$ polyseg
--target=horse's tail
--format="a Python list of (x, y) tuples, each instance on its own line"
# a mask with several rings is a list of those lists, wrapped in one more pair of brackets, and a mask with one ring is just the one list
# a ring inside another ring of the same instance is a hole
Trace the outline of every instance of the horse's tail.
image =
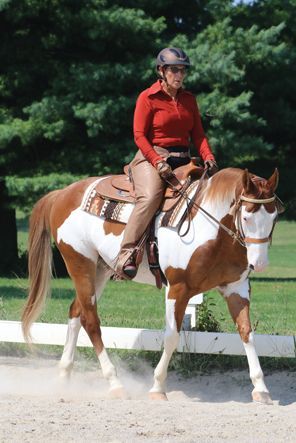
[(37, 318), (42, 310), (46, 296), (49, 295), (50, 281), (52, 274), (52, 260), (51, 237), (49, 219), (50, 212), (59, 190), (51, 192), (39, 200), (34, 207), (30, 218), (29, 231), (28, 256), (29, 280), (29, 292), (27, 300), (22, 313), (22, 328), (24, 337), (27, 342), (31, 340), (30, 332), (30, 328), (32, 324)]

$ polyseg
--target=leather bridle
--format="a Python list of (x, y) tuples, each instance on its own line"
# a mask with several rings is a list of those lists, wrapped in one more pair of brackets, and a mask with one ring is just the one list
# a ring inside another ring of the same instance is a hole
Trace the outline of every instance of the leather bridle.
[(262, 199), (250, 198), (243, 195), (240, 195), (238, 208), (236, 212), (236, 216), (237, 228), (239, 233), (242, 240), (245, 244), (250, 243), (260, 244), (269, 242), (271, 244), (273, 230), (276, 223), (276, 219), (274, 220), (272, 228), (270, 233), (268, 237), (260, 238), (246, 237), (242, 226), (242, 219), (241, 214), (242, 206), (241, 202), (245, 201), (250, 203), (257, 204), (265, 204), (273, 202), (276, 200), (277, 196), (274, 194), (271, 198)]
[[(242, 225), (241, 217), (242, 203), (243, 201), (256, 204), (265, 204), (273, 202), (278, 198), (275, 193), (271, 198), (259, 199), (252, 198), (246, 197), (242, 193), (234, 205), (235, 209), (235, 218), (237, 230), (235, 231), (227, 227), (202, 207), (194, 201), (197, 191), (192, 199), (188, 195), (186, 191), (182, 191), (182, 189), (178, 189), (169, 182), (169, 180), (166, 180), (172, 188), (186, 199), (187, 203), (187, 207), (199, 209), (202, 212), (213, 221), (229, 235), (243, 247), (247, 248), (247, 244), (254, 243), (258, 244), (270, 242), (271, 244), (273, 230), (276, 223), (277, 219), (274, 220), (272, 228), (270, 233), (268, 237), (258, 238), (246, 237), (243, 230)], [(190, 209), (187, 215), (189, 218), (189, 223), (190, 225)], [(178, 228), (179, 236), (181, 226), (179, 226)], [(182, 219), (182, 225), (185, 220), (186, 219)], [(204, 173), (203, 175), (200, 181), (204, 178)], [(186, 234), (189, 229), (189, 225), (186, 232)], [(182, 236), (187, 235), (183, 234)]]

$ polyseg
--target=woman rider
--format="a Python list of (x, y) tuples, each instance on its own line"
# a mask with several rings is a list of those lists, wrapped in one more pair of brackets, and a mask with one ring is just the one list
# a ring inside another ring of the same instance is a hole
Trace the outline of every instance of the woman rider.
[(135, 143), (139, 149), (136, 155), (130, 164), (136, 197), (136, 203), (125, 230), (117, 263), (116, 270), (119, 274), (130, 279), (135, 277), (137, 272), (135, 248), (162, 202), (164, 191), (167, 185), (165, 180), (173, 175), (173, 169), (190, 162), (189, 143), (192, 141), (210, 174), (217, 172), (218, 168), (213, 154), (204, 133), (198, 108), (194, 95), (183, 89), (183, 81), (186, 74), (186, 70), (190, 65), (190, 60), (182, 49), (172, 47), (163, 49), (157, 56), (156, 67), (159, 78), (152, 86), (142, 92), (137, 99), (134, 115), (134, 123), (133, 127)]

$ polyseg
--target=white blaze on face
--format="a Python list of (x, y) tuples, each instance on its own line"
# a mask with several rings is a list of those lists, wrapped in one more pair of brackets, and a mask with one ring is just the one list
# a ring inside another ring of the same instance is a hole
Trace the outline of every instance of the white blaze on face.
[[(260, 209), (253, 213), (247, 212), (244, 206), (242, 206), (242, 211), (241, 216), (242, 226), (245, 237), (249, 237), (259, 239), (268, 238), (271, 232), (272, 228), (277, 212), (268, 213), (263, 205), (261, 205)], [(247, 249), (247, 255), (249, 266), (253, 267), (255, 271), (260, 272), (266, 268), (268, 264), (268, 251), (269, 241), (264, 243), (246, 243)]]

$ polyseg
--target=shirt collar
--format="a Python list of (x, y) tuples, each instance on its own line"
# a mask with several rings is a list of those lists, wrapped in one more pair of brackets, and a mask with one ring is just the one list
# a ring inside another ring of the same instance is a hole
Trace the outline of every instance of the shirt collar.
[(148, 96), (153, 95), (161, 91), (162, 91), (161, 82), (161, 80), (157, 80), (156, 82), (152, 84), (150, 88), (148, 90)]
[[(156, 94), (159, 92), (163, 92), (165, 95), (165, 93), (162, 88), (161, 84), (161, 80), (157, 80), (156, 82), (152, 84), (150, 88), (148, 90), (148, 96)], [(179, 95), (187, 92), (182, 88), (181, 88), (178, 93)]]

